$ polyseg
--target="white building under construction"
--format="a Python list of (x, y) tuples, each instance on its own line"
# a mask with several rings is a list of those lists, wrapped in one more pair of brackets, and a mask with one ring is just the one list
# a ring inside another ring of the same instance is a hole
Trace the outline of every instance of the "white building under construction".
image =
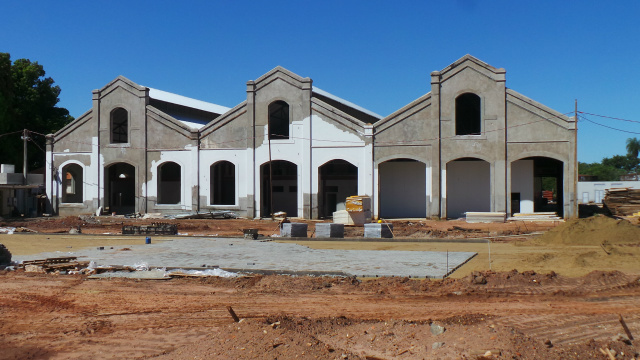
[[(343, 208), (347, 195), (367, 195), (372, 198), (373, 216), (387, 218), (461, 217), (467, 211), (521, 212), (556, 211), (563, 217), (576, 216), (576, 122), (572, 119), (506, 87), (506, 72), (467, 55), (440, 71), (431, 72), (431, 84), (425, 84), (425, 94), (384, 118), (313, 86), (313, 82), (279, 66), (246, 85), (246, 100), (231, 109), (142, 86), (120, 76), (94, 93), (92, 109), (48, 138), (47, 160), (50, 165), (45, 184), (53, 213), (64, 215), (96, 212), (99, 208), (120, 214), (136, 212), (184, 213), (226, 209), (248, 217), (266, 217), (276, 211), (286, 211), (291, 217), (324, 218)], [(549, 203), (540, 193), (550, 183), (556, 200)]]

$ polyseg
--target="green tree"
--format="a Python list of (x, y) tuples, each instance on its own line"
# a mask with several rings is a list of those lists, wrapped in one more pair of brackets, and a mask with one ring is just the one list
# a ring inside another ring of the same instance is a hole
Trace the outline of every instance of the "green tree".
[(640, 161), (637, 157), (633, 157), (629, 155), (616, 155), (610, 158), (602, 158), (601, 164), (606, 166), (610, 166), (617, 169), (624, 170), (625, 173), (631, 173), (635, 171)]
[[(597, 176), (598, 180), (603, 181), (615, 181), (619, 180), (621, 175), (627, 174), (627, 171), (615, 167), (611, 165), (606, 165), (602, 163), (579, 163), (578, 171), (582, 175), (592, 175)], [(602, 160), (604, 161), (606, 158)]]
[[(14, 133), (25, 129), (43, 134), (47, 134), (58, 130), (73, 119), (67, 109), (56, 106), (59, 101), (60, 87), (54, 84), (54, 79), (45, 76), (44, 66), (26, 59), (17, 59), (12, 64), (9, 53), (0, 53), (0, 137), (0, 163), (16, 165), (16, 171), (22, 171), (23, 157), (21, 133)], [(45, 166), (45, 137), (33, 133), (31, 137), (33, 144), (28, 144), (28, 168), (31, 170)]]
[(638, 158), (638, 155), (640, 151), (640, 141), (636, 138), (628, 138), (626, 142), (627, 155), (636, 159)]

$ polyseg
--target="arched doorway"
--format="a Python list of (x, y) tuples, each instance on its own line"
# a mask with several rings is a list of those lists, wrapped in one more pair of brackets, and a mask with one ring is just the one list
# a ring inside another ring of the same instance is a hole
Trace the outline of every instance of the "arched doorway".
[(174, 162), (166, 162), (158, 166), (158, 178), (157, 189), (158, 193), (157, 204), (179, 204), (181, 200), (181, 166)]
[(261, 216), (268, 217), (273, 213), (282, 211), (286, 212), (289, 217), (298, 217), (298, 197), (297, 174), (297, 165), (291, 162), (282, 160), (271, 161), (272, 167), (270, 175), (270, 163), (268, 162), (261, 166)]
[(475, 158), (462, 158), (447, 163), (446, 172), (446, 217), (450, 219), (464, 217), (466, 212), (491, 212), (490, 164), (486, 161)]
[(83, 179), (83, 170), (80, 165), (71, 163), (65, 166), (62, 171), (62, 203), (83, 203), (83, 190), (84, 186)]
[(135, 172), (135, 167), (126, 163), (116, 163), (109, 166), (105, 169), (105, 192), (106, 196), (105, 203), (105, 208), (108, 208), (109, 212), (114, 212), (119, 215), (128, 214), (135, 212), (136, 199)]
[(236, 201), (235, 184), (235, 165), (228, 161), (220, 161), (210, 166), (210, 205), (234, 205)]
[(354, 165), (344, 160), (332, 160), (319, 167), (318, 171), (319, 177), (318, 210), (320, 218), (327, 218), (332, 217), (334, 212), (338, 210), (345, 210), (346, 198), (350, 196), (358, 195), (358, 168)]
[(564, 217), (564, 195), (563, 191), (564, 187), (564, 165), (562, 161), (546, 157), (528, 157), (511, 162), (511, 213), (556, 212), (560, 217)]
[(378, 165), (379, 181), (379, 217), (386, 218), (425, 218), (427, 209), (426, 168), (426, 164), (416, 160), (401, 158), (386, 161)]

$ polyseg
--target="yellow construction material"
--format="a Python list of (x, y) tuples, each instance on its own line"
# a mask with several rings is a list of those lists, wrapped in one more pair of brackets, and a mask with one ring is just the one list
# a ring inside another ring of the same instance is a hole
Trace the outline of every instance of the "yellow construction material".
[(349, 196), (346, 200), (346, 210), (349, 212), (366, 212), (371, 210), (371, 200), (369, 196)]

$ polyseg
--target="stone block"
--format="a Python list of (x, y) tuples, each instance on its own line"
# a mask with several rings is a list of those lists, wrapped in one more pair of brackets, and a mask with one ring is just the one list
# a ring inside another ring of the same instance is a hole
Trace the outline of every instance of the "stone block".
[(345, 210), (341, 210), (333, 213), (333, 222), (338, 224), (353, 225), (360, 226), (371, 221), (371, 211), (357, 212), (349, 212)]
[(315, 229), (315, 234), (316, 238), (344, 238), (344, 224), (332, 223), (317, 223)]
[(364, 224), (364, 238), (393, 238), (393, 224), (389, 223), (370, 223), (368, 224)]
[(307, 223), (283, 223), (280, 232), (281, 237), (298, 237), (307, 238)]

